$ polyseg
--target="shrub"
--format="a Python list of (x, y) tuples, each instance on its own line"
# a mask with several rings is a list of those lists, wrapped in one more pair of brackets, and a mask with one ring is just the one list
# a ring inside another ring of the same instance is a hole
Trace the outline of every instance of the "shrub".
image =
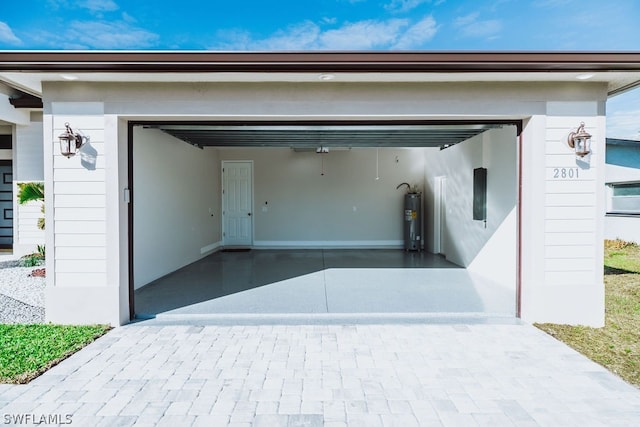
[(26, 255), (20, 258), (19, 265), (23, 267), (34, 267), (43, 265), (45, 261), (44, 253), (37, 252), (30, 254)]
[(624, 240), (617, 238), (619, 239), (611, 240), (605, 240), (605, 248), (610, 251), (616, 251), (631, 247), (634, 247), (638, 245), (634, 242), (624, 241)]

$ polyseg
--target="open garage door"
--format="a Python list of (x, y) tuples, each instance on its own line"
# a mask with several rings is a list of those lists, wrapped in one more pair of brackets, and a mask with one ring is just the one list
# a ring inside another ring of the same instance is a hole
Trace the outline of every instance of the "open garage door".
[[(209, 123), (148, 122), (131, 124), (132, 200), (132, 278), (136, 315), (143, 317), (172, 313), (349, 313), (403, 312), (422, 313), (492, 313), (515, 317), (517, 264), (517, 138), (520, 122), (276, 122)], [(225, 194), (223, 164), (238, 162), (251, 165), (250, 226), (252, 244), (225, 249)], [(406, 187), (396, 188), (404, 182), (422, 193), (422, 252), (403, 251), (403, 199)], [(484, 194), (486, 218), (474, 219), (474, 171), (478, 168), (486, 171)]]

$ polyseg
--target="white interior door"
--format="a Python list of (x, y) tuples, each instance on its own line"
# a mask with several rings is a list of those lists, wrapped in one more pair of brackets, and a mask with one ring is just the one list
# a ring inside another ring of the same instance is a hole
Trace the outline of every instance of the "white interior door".
[(251, 161), (223, 161), (222, 165), (223, 171), (223, 244), (226, 246), (248, 246), (252, 245), (253, 215), (252, 207), (253, 193), (252, 188), (253, 180), (252, 173), (253, 165)]

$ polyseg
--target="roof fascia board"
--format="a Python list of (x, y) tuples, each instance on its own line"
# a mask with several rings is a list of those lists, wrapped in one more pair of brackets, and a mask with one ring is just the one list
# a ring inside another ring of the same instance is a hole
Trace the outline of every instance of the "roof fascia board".
[(0, 51), (0, 71), (84, 71), (117, 72), (349, 72), (499, 72), (636, 71), (640, 71), (640, 52), (390, 52), (336, 52), (324, 51), (302, 52), (257, 52), (157, 51)]

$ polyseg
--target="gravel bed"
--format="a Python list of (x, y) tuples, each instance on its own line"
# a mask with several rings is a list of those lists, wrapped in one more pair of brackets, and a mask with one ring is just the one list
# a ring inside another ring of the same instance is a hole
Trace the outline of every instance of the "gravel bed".
[(29, 274), (35, 269), (40, 267), (20, 267), (17, 260), (0, 261), (0, 323), (40, 323), (44, 322), (44, 298), (45, 278), (39, 277), (29, 277)]
[(2, 294), (0, 294), (0, 323), (10, 324), (11, 323), (27, 323), (31, 324), (36, 323), (44, 323), (45, 317), (44, 307), (35, 307), (24, 303)]

